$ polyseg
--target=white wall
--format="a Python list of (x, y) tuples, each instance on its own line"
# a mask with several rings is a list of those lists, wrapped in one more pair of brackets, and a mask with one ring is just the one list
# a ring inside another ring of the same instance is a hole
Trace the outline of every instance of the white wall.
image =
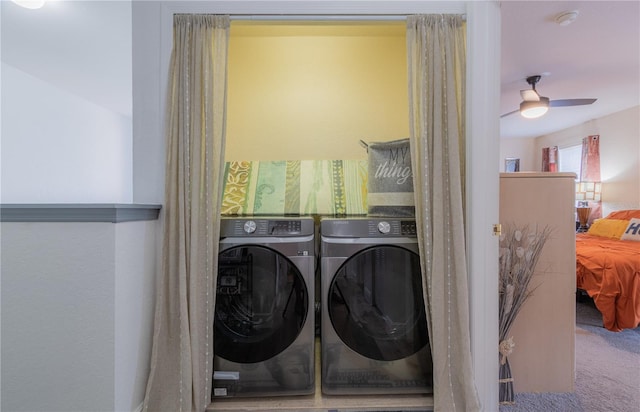
[(4, 203), (125, 203), (132, 201), (132, 150), (131, 119), (104, 108), (3, 63), (2, 68), (1, 190), (0, 201)]
[(164, 99), (162, 83), (167, 81), (167, 62), (161, 60), (161, 21), (163, 7), (161, 2), (151, 1), (134, 1), (132, 5), (133, 93), (133, 201), (137, 203), (162, 203), (164, 198), (165, 151), (164, 122)]
[(1, 180), (0, 201), (6, 203), (124, 203), (132, 201), (132, 172), (131, 65), (131, 1), (98, 1), (50, 2), (38, 10), (24, 9), (9, 1), (1, 1), (2, 33), (2, 126), (0, 138), (2, 152), (0, 168)]
[(155, 293), (157, 231), (159, 225), (153, 220), (115, 224), (115, 292), (114, 296), (115, 306), (115, 323), (114, 327), (115, 341), (114, 365), (115, 387), (114, 399), (115, 411), (133, 411), (141, 404), (145, 390), (150, 366), (150, 353), (153, 328)]
[(535, 160), (539, 165), (542, 160), (541, 149), (545, 147), (554, 146), (564, 147), (581, 144), (582, 138), (592, 135), (600, 135), (601, 177), (603, 183), (602, 188), (602, 208), (603, 216), (614, 210), (633, 208), (640, 209), (640, 105), (632, 108), (600, 118), (591, 121), (559, 132), (537, 138), (534, 150)]
[(141, 404), (149, 370), (150, 346), (152, 332), (157, 226), (155, 220), (121, 223), (5, 223), (0, 224), (2, 267), (2, 409), (6, 411), (133, 411)]
[(115, 225), (102, 223), (5, 223), (1, 223), (2, 285), (2, 409), (6, 411), (26, 411), (113, 410), (115, 338), (114, 333), (114, 279)]
[(520, 159), (520, 171), (540, 171), (541, 165), (535, 164), (535, 138), (512, 138), (508, 139), (500, 139), (500, 154), (499, 159), (501, 172), (505, 172), (505, 158), (516, 158)]

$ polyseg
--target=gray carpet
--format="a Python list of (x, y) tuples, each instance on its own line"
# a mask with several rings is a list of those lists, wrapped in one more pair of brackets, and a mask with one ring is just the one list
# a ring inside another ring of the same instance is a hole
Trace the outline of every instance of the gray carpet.
[(640, 412), (640, 328), (618, 332), (611, 332), (603, 328), (601, 316), (591, 300), (576, 303), (576, 393), (517, 393), (515, 406), (500, 406), (500, 412), (530, 411), (537, 412), (543, 411), (612, 412)]

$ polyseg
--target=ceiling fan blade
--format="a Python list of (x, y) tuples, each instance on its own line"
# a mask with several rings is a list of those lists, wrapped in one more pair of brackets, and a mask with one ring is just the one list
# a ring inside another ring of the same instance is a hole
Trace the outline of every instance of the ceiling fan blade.
[(535, 90), (531, 89), (527, 89), (525, 90), (521, 90), (520, 93), (523, 100), (528, 101), (537, 101), (541, 100), (539, 95)]
[(550, 107), (564, 107), (573, 106), (588, 105), (593, 103), (598, 99), (592, 98), (585, 98), (581, 99), (570, 99), (550, 100)]
[(512, 114), (519, 112), (519, 109), (506, 113), (501, 115), (500, 118), (503, 118)]

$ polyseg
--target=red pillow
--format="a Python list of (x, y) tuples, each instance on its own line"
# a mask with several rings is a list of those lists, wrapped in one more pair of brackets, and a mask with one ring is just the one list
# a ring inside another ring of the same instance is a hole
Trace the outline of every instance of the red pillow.
[(633, 218), (640, 218), (640, 209), (637, 209), (633, 210), (620, 210), (611, 212), (606, 218), (610, 219), (614, 219), (629, 220)]

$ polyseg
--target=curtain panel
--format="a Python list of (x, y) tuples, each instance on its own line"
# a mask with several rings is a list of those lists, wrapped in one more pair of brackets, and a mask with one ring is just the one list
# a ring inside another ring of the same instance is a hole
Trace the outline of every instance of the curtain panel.
[(583, 185), (578, 185), (581, 190), (584, 187), (584, 183), (593, 183), (593, 185), (585, 185), (590, 191), (580, 193), (580, 190), (576, 191), (577, 199), (583, 199), (588, 200), (591, 210), (587, 224), (592, 224), (594, 220), (602, 217), (602, 212), (600, 195), (601, 179), (600, 164), (599, 135), (593, 135), (582, 138), (581, 169), (580, 181)]
[(558, 160), (558, 149), (557, 145), (552, 147), (546, 147), (542, 149), (542, 172), (558, 172), (557, 158)]
[(580, 181), (591, 182), (599, 182), (601, 178), (600, 167), (599, 136), (600, 135), (592, 135), (582, 139), (582, 147), (581, 172)]
[(477, 393), (473, 379), (470, 344), (468, 294), (464, 226), (464, 173), (466, 40), (465, 24), (459, 15), (422, 15), (408, 17), (407, 26), (411, 150), (418, 235), (423, 281), (423, 291), (427, 314), (429, 335), (432, 349), (434, 381), (434, 402), (436, 411), (476, 411), (480, 409)]
[(156, 303), (150, 373), (143, 406), (145, 411), (203, 411), (210, 403), (213, 351), (213, 327), (218, 250), (220, 203), (223, 183), (227, 60), (229, 17), (209, 15), (175, 15), (174, 20), (174, 44), (171, 58), (166, 113), (166, 165), (162, 260), (161, 271), (157, 280)]

